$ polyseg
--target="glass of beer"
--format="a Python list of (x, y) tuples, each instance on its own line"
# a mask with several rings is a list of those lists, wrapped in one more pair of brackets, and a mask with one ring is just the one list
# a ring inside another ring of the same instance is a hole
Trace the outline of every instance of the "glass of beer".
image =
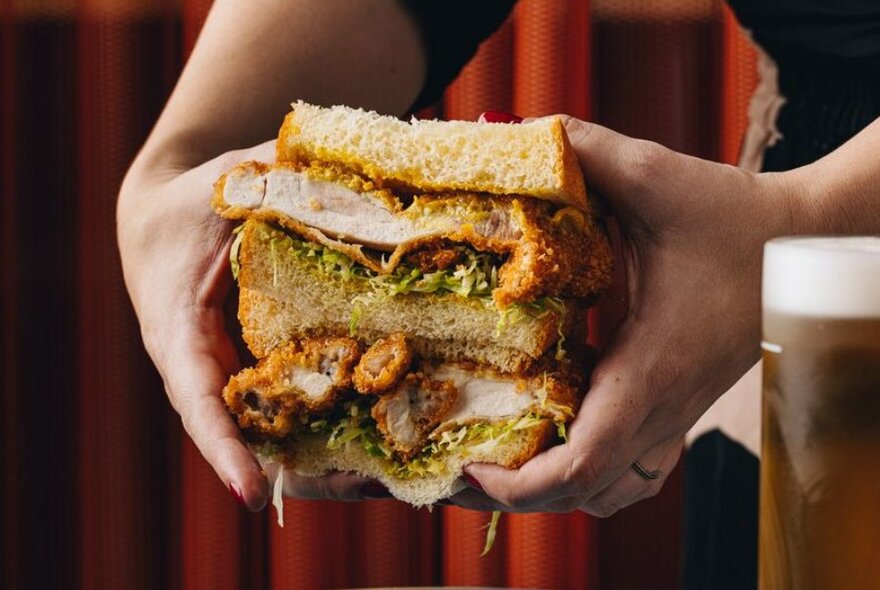
[(880, 590), (880, 237), (848, 238), (809, 238), (774, 239), (765, 245), (763, 279), (763, 406), (759, 552), (760, 590)]

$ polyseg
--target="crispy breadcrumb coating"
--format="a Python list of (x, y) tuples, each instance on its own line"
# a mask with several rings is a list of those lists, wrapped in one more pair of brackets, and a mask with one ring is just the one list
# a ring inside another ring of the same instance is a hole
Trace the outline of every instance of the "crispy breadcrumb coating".
[(246, 369), (231, 377), (222, 395), (231, 413), (236, 417), (240, 427), (265, 436), (282, 437), (290, 433), (298, 422), (297, 418), (332, 408), (340, 395), (351, 387), (353, 368), (360, 358), (360, 350), (357, 342), (350, 338), (315, 338), (287, 343), (259, 362), (256, 367)]
[(397, 385), (409, 370), (413, 360), (414, 354), (403, 333), (395, 333), (377, 341), (364, 353), (354, 371), (353, 379), (354, 385), (358, 392), (362, 394), (378, 394), (387, 391)]
[[(366, 249), (363, 245), (329, 237), (319, 230), (271, 208), (250, 209), (228, 205), (224, 199), (225, 175), (216, 183), (213, 206), (222, 216), (232, 219), (256, 219), (281, 226), (303, 238), (340, 252), (375, 272), (389, 274), (405, 259), (425, 271), (447, 268), (456, 261), (446, 246), (450, 243), (467, 244), (479, 252), (490, 252), (506, 259), (499, 271), (499, 286), (493, 294), (496, 305), (502, 310), (514, 303), (530, 302), (545, 296), (585, 298), (593, 298), (610, 286), (612, 269), (612, 252), (606, 235), (598, 220), (572, 207), (564, 207), (536, 198), (461, 192), (404, 195), (337, 165), (315, 164), (304, 170), (296, 164), (282, 163), (277, 165), (339, 183), (378, 202), (395, 215), (426, 228), (448, 228), (451, 219), (455, 228), (399, 244), (392, 252), (382, 254)], [(265, 174), (271, 167), (251, 161), (236, 168), (238, 174)]]

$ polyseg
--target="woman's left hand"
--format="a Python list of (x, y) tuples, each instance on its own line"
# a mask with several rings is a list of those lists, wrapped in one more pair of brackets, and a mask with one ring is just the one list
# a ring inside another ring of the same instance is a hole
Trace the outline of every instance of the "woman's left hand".
[[(627, 280), (628, 305), (626, 317), (606, 346), (592, 376), (590, 390), (569, 430), (567, 442), (540, 454), (515, 471), (493, 465), (473, 464), (466, 469), (473, 488), (453, 497), (453, 503), (470, 508), (515, 511), (568, 511), (577, 509), (605, 517), (630, 504), (657, 493), (680, 457), (685, 431), (758, 359), (760, 336), (760, 279), (763, 242), (775, 236), (799, 233), (800, 212), (808, 210), (785, 174), (752, 174), (741, 169), (686, 156), (650, 142), (630, 138), (593, 124), (569, 118), (565, 124), (589, 186), (603, 194), (621, 229), (622, 264)], [(656, 480), (640, 475), (632, 466), (636, 461), (647, 471), (660, 470)]]

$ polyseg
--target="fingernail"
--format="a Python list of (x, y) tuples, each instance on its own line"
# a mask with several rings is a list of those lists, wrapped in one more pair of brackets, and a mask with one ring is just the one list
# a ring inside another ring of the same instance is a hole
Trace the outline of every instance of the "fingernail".
[(486, 111), (481, 114), (484, 121), (491, 123), (522, 123), (523, 118), (513, 114), (497, 111)]
[(390, 498), (391, 494), (385, 486), (378, 482), (369, 482), (361, 487), (360, 492), (361, 496), (367, 499), (377, 499)]
[(248, 508), (247, 504), (245, 501), (241, 492), (234, 484), (230, 483), (228, 487), (230, 492), (238, 504), (246, 509)]
[(461, 478), (468, 486), (482, 492), (483, 488), (479, 481), (470, 474), (465, 473), (460, 476), (460, 480)]

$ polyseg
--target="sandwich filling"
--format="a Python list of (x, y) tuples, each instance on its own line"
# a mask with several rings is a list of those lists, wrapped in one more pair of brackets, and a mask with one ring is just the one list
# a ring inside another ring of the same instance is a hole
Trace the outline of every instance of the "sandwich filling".
[(295, 443), (305, 437), (321, 437), (330, 450), (353, 444), (360, 445), (367, 453), (382, 460), (387, 472), (395, 477), (406, 478), (443, 473), (446, 458), (451, 452), (466, 456), (470, 451), (498, 445), (517, 433), (548, 423), (555, 423), (561, 436), (577, 406), (579, 381), (575, 373), (559, 362), (552, 369), (518, 377), (464, 364), (431, 364), (417, 360), (402, 334), (394, 334), (364, 349), (352, 338), (314, 338), (283, 345), (253, 368), (246, 369), (231, 378), (223, 393), (224, 401), (250, 441), (265, 453), (295, 468)]
[(501, 310), (514, 303), (528, 303), (547, 296), (586, 298), (604, 289), (610, 281), (611, 257), (607, 240), (579, 210), (528, 198), (468, 193), (406, 194), (335, 165), (317, 162), (306, 165), (283, 163), (270, 166), (253, 162), (237, 166), (217, 183), (213, 206), (225, 217), (233, 219), (258, 219), (278, 224), (304, 240), (341, 254), (377, 275), (400, 276), (400, 267), (414, 267), (425, 273), (441, 271), (460, 261), (464, 250), (496, 260), (496, 277), (490, 293)]
[[(258, 240), (269, 245), (267, 251), (272, 266), (273, 282), (277, 283), (278, 275), (286, 257), (295, 257), (308, 266), (317, 277), (328, 277), (347, 282), (353, 282), (363, 287), (363, 293), (355, 298), (349, 323), (349, 336), (355, 336), (364, 310), (371, 301), (406, 294), (451, 294), (480, 301), (487, 307), (498, 311), (497, 332), (528, 317), (543, 318), (549, 314), (555, 314), (557, 329), (557, 356), (563, 356), (567, 307), (561, 298), (546, 296), (527, 303), (514, 303), (502, 310), (498, 309), (492, 296), (499, 284), (499, 268), (503, 263), (503, 258), (491, 253), (475, 251), (467, 245), (452, 244), (443, 249), (423, 250), (411, 254), (389, 274), (379, 273), (350, 258), (346, 255), (321, 244), (304, 240), (289, 232), (267, 224), (253, 221), (253, 228)], [(238, 279), (241, 263), (239, 259), (240, 247), (245, 235), (244, 226), (240, 226), (230, 252), (230, 262), (234, 278)]]

